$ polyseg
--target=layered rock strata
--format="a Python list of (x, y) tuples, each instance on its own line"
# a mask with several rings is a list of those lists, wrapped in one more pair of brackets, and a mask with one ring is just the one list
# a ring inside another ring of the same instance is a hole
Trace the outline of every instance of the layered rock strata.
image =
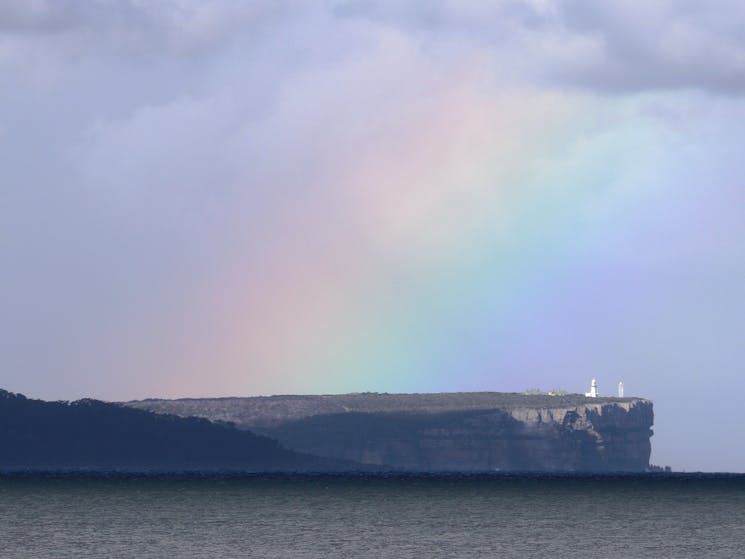
[(584, 471), (588, 472), (643, 471), (649, 467), (654, 406), (650, 401), (637, 398), (618, 399), (614, 398), (592, 399), (577, 395), (551, 397), (496, 393), (453, 393), (449, 394), (358, 394), (327, 396), (283, 396), (243, 398), (172, 400), (146, 400), (127, 404), (132, 406), (158, 412), (233, 422), (242, 428), (277, 439), (286, 448), (328, 458), (340, 459), (410, 471)]

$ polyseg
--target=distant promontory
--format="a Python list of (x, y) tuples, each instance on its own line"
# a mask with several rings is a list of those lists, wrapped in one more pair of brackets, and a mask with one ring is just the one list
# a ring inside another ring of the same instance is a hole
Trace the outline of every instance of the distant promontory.
[(653, 402), (639, 398), (590, 398), (576, 394), (556, 396), (489, 392), (468, 393), (402, 394), (361, 393), (340, 395), (297, 395), (239, 398), (219, 398), (135, 401), (125, 405), (153, 412), (231, 422), (239, 428), (276, 439), (285, 448), (330, 459), (345, 460), (374, 466), (410, 471), (512, 471), (637, 472), (649, 469), (653, 418)]
[(639, 398), (599, 398), (573, 394), (556, 396), (489, 392), (421, 394), (362, 393), (339, 395), (298, 395), (262, 397), (155, 400), (115, 403), (90, 400), (47, 402), (0, 390), (0, 470), (173, 471), (308, 472), (390, 471), (431, 472), (541, 471), (556, 472), (637, 472), (649, 470), (653, 416), (652, 402)]

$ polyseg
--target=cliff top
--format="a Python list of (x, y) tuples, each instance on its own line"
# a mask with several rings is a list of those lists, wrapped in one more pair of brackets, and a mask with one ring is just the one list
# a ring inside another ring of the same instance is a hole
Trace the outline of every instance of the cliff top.
[(128, 402), (129, 406), (156, 412), (187, 416), (199, 416), (217, 420), (229, 421), (244, 425), (264, 425), (286, 420), (312, 416), (351, 412), (366, 413), (437, 413), (473, 410), (531, 408), (541, 409), (562, 408), (610, 403), (627, 403), (644, 400), (639, 398), (588, 398), (580, 394), (554, 396), (535, 394), (488, 392), (458, 392), (454, 393), (391, 394), (387, 393), (357, 393), (334, 395), (283, 395), (252, 397), (240, 397), (164, 400), (152, 399)]

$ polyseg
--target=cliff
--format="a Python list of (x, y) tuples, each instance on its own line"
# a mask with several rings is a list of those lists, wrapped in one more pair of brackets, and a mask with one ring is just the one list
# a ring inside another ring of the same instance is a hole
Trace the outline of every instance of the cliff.
[(201, 418), (186, 418), (157, 414), (120, 405), (87, 399), (73, 402), (47, 402), (0, 390), (0, 469), (47, 470), (124, 470), (135, 471), (168, 470), (311, 471), (344, 470), (357, 469), (354, 465), (303, 454), (284, 449), (275, 440)]
[(580, 395), (550, 396), (481, 392), (441, 394), (350, 394), (346, 395), (166, 400), (144, 400), (126, 405), (157, 412), (235, 422), (239, 427), (275, 438), (287, 448), (320, 456), (412, 471), (479, 471), (502, 470), (567, 471), (643, 471), (649, 467), (653, 418), (652, 402), (637, 398), (586, 398)]

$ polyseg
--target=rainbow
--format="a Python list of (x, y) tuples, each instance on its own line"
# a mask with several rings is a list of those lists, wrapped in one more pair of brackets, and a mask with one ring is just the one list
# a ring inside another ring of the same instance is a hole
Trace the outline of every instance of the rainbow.
[[(582, 361), (580, 354), (539, 378), (531, 377), (530, 359), (513, 352), (529, 351), (531, 338), (543, 336), (539, 323), (560, 296), (557, 286), (584, 282), (605, 242), (625, 226), (612, 212), (632, 215), (637, 204), (654, 203), (648, 185), (654, 158), (655, 130), (629, 103), (531, 91), (490, 94), (458, 90), (407, 113), (407, 106), (389, 115), (378, 134), (391, 140), (356, 138), (357, 130), (341, 130), (328, 134), (324, 153), (339, 153), (323, 180), (305, 185), (301, 196), (275, 203), (264, 241), (248, 263), (237, 263), (225, 282), (210, 287), (227, 298), (215, 302), (223, 309), (218, 336), (204, 358), (185, 367), (194, 376), (186, 379), (187, 393), (202, 393), (205, 369), (224, 379), (225, 391), (249, 394), (303, 392), (475, 390), (484, 389), (521, 390), (529, 384), (552, 383), (552, 374), (585, 382), (589, 367), (568, 370)], [(346, 156), (339, 144), (349, 133), (362, 152)], [(581, 354), (584, 341), (576, 340), (574, 351)]]

